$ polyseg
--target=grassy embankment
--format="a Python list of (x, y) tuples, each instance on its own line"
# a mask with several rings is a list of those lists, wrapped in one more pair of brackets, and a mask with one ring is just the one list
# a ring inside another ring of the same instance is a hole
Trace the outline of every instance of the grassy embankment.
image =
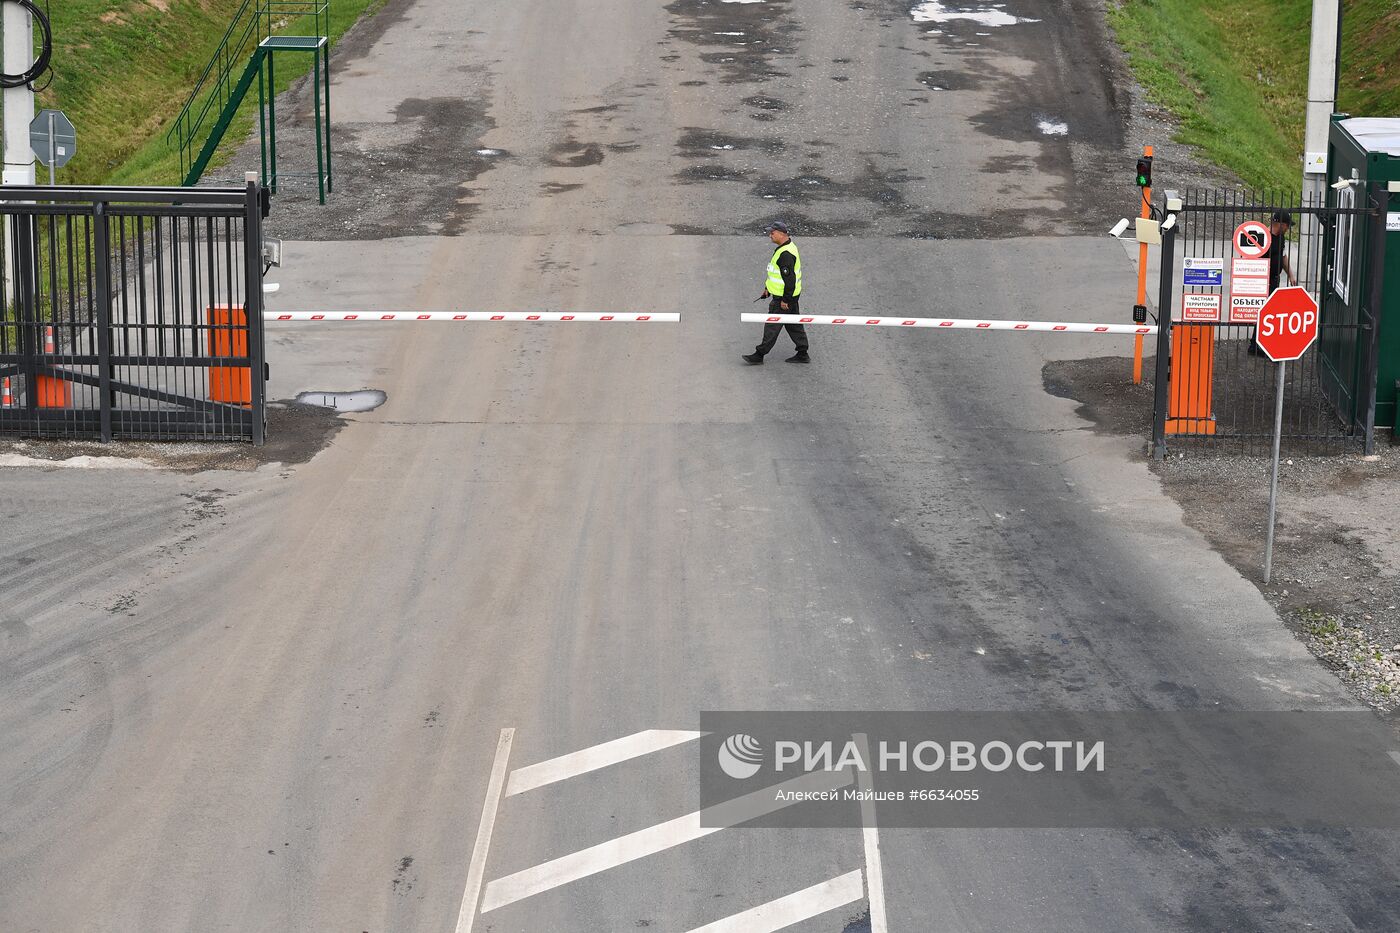
[[(243, 0), (50, 0), (54, 33), (53, 82), (38, 98), (36, 106), (63, 108), (78, 130), (78, 153), (58, 177), (63, 184), (179, 184), (178, 153), (166, 144), (166, 131), (209, 61)], [(330, 0), (331, 41), (343, 34), (366, 10), (377, 7), (383, 0)], [(232, 124), (214, 164), (218, 165), (247, 136), (256, 118), (256, 95), (254, 91)], [(311, 69), (310, 55), (279, 57), (277, 73), (279, 92)], [(291, 22), (288, 32), (306, 32), (311, 18)], [(47, 172), (40, 166), (39, 181), (47, 182)]]
[[(1198, 148), (1207, 159), (1231, 171), (1253, 187), (1297, 190), (1300, 184), (1312, 0), (1119, 0), (1110, 8), (1110, 20), (1137, 76), (1154, 103), (1166, 107), (1181, 121), (1177, 140)], [(1400, 116), (1400, 4), (1393, 0), (1344, 0), (1345, 9), (1339, 109), (1358, 116)]]

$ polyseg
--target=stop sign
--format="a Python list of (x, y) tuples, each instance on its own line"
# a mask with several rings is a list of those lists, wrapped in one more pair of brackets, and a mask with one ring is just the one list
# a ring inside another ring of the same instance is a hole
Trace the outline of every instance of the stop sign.
[(1318, 337), (1318, 304), (1304, 288), (1295, 286), (1275, 289), (1259, 312), (1256, 340), (1259, 346), (1271, 360), (1278, 362), (1298, 359)]

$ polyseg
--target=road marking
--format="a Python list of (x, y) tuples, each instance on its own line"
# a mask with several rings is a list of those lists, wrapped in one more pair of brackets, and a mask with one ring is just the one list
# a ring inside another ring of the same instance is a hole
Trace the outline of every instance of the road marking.
[[(876, 819), (876, 808), (873, 796), (873, 780), (868, 770), (860, 769), (857, 775), (858, 788), (871, 798), (861, 801), (862, 829), (866, 864), (867, 883), (871, 925), (871, 933), (888, 933), (888, 926), (885, 902), (882, 863)], [(871, 761), (867, 736), (863, 733), (858, 733), (853, 736), (864, 761)]]
[(515, 770), (511, 773), (505, 795), (512, 796), (530, 790), (701, 738), (705, 733), (696, 731), (662, 730), (648, 730)]
[(771, 933), (860, 899), (864, 893), (861, 870), (855, 870), (844, 875), (693, 930), (690, 933)]
[(507, 765), (514, 734), (514, 728), (506, 728), (501, 731), (471, 859), (465, 888), (455, 928), (456, 933), (471, 933), (483, 882), (488, 852), (507, 771)]
[(702, 815), (733, 813), (735, 820), (751, 820), (791, 805), (793, 801), (778, 799), (781, 791), (830, 790), (847, 786), (854, 780), (848, 771), (836, 772), (814, 772), (784, 783), (760, 790), (736, 799), (619, 837), (495, 880), (486, 885), (481, 910), (483, 914), (495, 909), (688, 842), (694, 841), (726, 828), (730, 821), (714, 820), (720, 825), (702, 826)]
[(1398, 765), (1400, 765), (1400, 752), (1394, 751), (1390, 751), (1386, 754)]

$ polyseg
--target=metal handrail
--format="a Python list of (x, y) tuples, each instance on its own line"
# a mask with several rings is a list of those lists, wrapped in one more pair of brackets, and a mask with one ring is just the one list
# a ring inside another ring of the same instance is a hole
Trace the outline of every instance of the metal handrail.
[(216, 64), (222, 64), (219, 81), (225, 79), (228, 69), (224, 54), (230, 38), (254, 0), (245, 0), (231, 21), (214, 54), (192, 90), (176, 119), (175, 124), (167, 134), (167, 139), (174, 135), (177, 127), (182, 123), (200, 96), (208, 79)]
[[(220, 110), (226, 102), (229, 82), (235, 67), (245, 61), (249, 38), (261, 25), (260, 9), (263, 0), (244, 0), (205, 69), (167, 135), (167, 140), (174, 140), (179, 147), (182, 176), (188, 167), (194, 141), (217, 100)], [(236, 41), (237, 52), (230, 54), (233, 36), (241, 22), (245, 26)], [(218, 71), (213, 90), (206, 93), (206, 86), (217, 65)], [(191, 115), (202, 95), (205, 102), (192, 119)], [(251, 7), (254, 11), (252, 16), (245, 16)]]
[[(178, 145), (181, 177), (188, 172), (198, 147), (194, 144), (213, 109), (220, 113), (227, 105), (235, 73), (241, 70), (264, 38), (272, 35), (275, 17), (314, 17), (319, 35), (327, 35), (329, 27), (329, 0), (244, 0), (167, 134), (167, 141)], [(218, 67), (212, 90), (206, 88)], [(240, 23), (244, 24), (241, 34), (234, 38)], [(204, 105), (195, 109), (202, 96)]]

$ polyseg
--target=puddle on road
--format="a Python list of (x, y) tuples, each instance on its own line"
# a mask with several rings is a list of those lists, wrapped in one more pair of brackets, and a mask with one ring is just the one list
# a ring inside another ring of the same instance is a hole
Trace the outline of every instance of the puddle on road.
[(359, 391), (337, 392), (313, 391), (303, 392), (296, 396), (295, 403), (303, 405), (331, 409), (339, 413), (347, 413), (371, 411), (381, 406), (387, 399), (386, 393), (380, 390), (357, 390)]
[(953, 6), (937, 0), (924, 0), (910, 11), (915, 22), (947, 23), (957, 20), (970, 21), (982, 26), (995, 27), (1039, 22), (1038, 19), (1016, 16), (998, 8), (972, 8)]

